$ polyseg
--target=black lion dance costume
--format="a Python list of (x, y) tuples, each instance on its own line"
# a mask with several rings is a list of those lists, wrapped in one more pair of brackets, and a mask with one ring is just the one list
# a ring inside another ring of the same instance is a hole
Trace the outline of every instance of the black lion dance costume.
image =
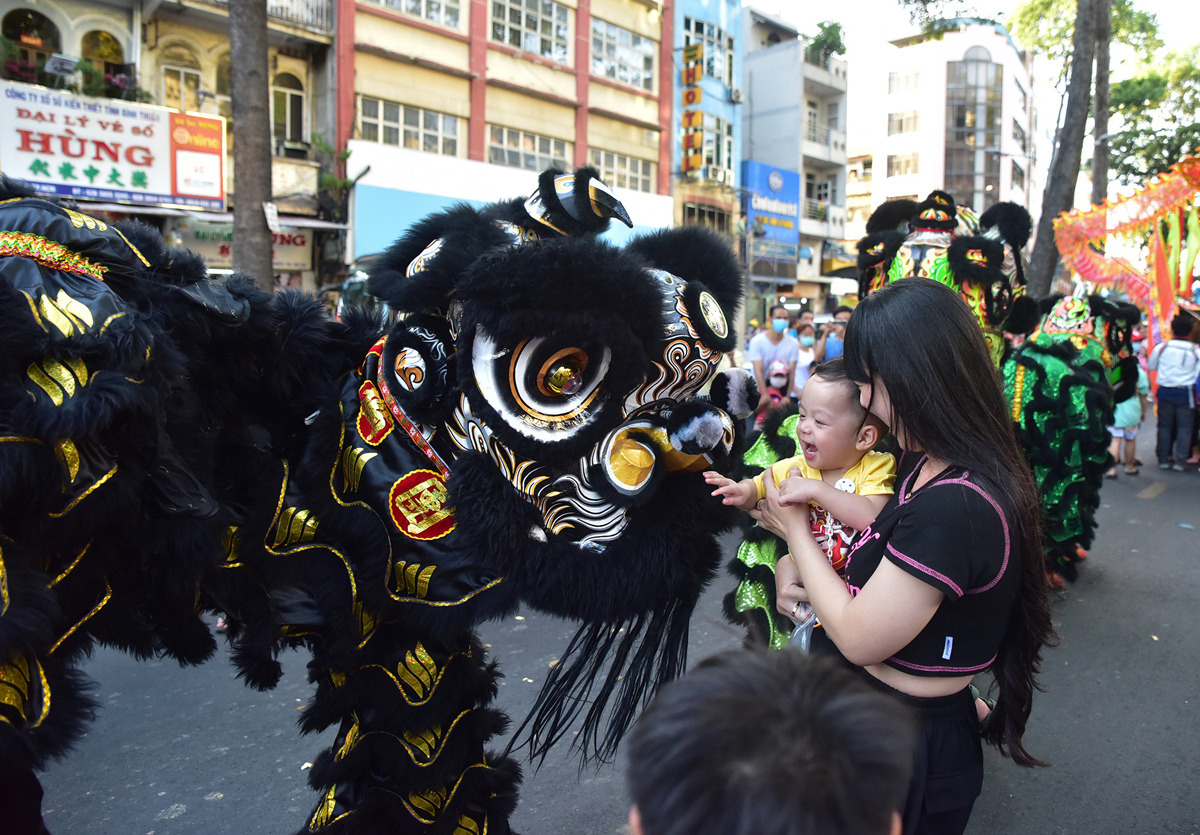
[[(1076, 577), (1076, 566), (1093, 540), (1101, 485), (1110, 461), (1108, 447), (1113, 405), (1134, 394), (1137, 374), (1130, 336), (1141, 315), (1135, 306), (1114, 303), (1098, 295), (1034, 300), (1026, 295), (1021, 253), (1033, 229), (1028, 212), (1016, 203), (998, 203), (980, 215), (956, 204), (948, 193), (936, 190), (923, 201), (895, 200), (875, 208), (858, 248), (860, 299), (896, 280), (918, 276), (943, 283), (958, 293), (976, 316), (1003, 380), (1012, 418), (1041, 493), (1048, 569), (1056, 586)], [(781, 648), (792, 624), (774, 610), (774, 565), (783, 552), (777, 538), (755, 527), (750, 529), (730, 567), (740, 585), (725, 601), (728, 618), (749, 623), (752, 633)], [(795, 454), (795, 420), (770, 420), (742, 459), (754, 471)], [(1009, 336), (1022, 338), (1015, 349)]]
[(301, 717), (304, 731), (339, 726), (336, 744), (315, 761), (310, 781), (321, 797), (303, 832), (506, 833), (521, 774), (515, 760), (486, 746), (508, 723), (492, 703), (498, 674), (473, 628), (522, 604), (582, 623), (518, 733), (536, 760), (581, 721), (576, 743), (585, 757), (609, 758), (645, 699), (684, 668), (689, 614), (720, 560), (715, 534), (732, 523), (732, 513), (711, 497), (700, 471), (726, 468), (741, 449), (737, 427), (757, 399), (748, 374), (716, 368), (737, 337), (730, 321), (742, 295), (740, 270), (726, 243), (694, 227), (651, 233), (618, 250), (596, 238), (613, 217), (630, 224), (626, 211), (590, 168), (544, 172), (532, 197), (475, 209), (462, 205), (419, 222), (386, 253), (372, 278), (372, 291), (404, 315), (388, 328), (362, 313), (333, 322), (314, 299), (297, 293), (264, 294), (248, 276), (211, 280), (198, 256), (168, 249), (146, 226), (109, 225), (3, 182), (0, 206), (0, 764), (32, 831), (39, 824), (35, 770), (70, 747), (94, 709), (76, 664), (95, 643), (200, 664), (216, 649), (201, 612), (224, 611), (239, 675), (257, 689), (277, 683), (281, 647), (307, 646), (315, 695)]

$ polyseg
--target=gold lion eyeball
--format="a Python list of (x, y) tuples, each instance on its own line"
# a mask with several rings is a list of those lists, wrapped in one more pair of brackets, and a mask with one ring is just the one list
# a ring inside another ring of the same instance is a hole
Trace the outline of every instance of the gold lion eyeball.
[(575, 394), (581, 389), (583, 380), (580, 369), (574, 364), (569, 362), (564, 362), (555, 366), (547, 377), (546, 386), (550, 391), (557, 395), (569, 396)]

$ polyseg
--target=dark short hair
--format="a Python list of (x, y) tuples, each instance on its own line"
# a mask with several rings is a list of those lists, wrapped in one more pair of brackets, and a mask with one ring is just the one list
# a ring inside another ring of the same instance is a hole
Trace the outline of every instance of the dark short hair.
[(1171, 322), (1171, 329), (1173, 337), (1180, 338), (1185, 338), (1191, 335), (1195, 327), (1197, 320), (1189, 314), (1179, 313), (1174, 316)]
[(880, 835), (889, 831), (895, 813), (902, 810), (913, 766), (914, 732), (911, 716), (902, 704), (871, 689), (852, 672), (830, 660), (792, 651), (733, 650), (707, 659), (680, 680), (665, 687), (636, 724), (630, 737), (629, 786), (646, 835)]
[(842, 390), (850, 408), (860, 418), (860, 426), (869, 423), (877, 428), (882, 435), (887, 433), (887, 426), (881, 418), (870, 412), (861, 405), (858, 386), (849, 376), (847, 372), (844, 357), (840, 356), (815, 366), (812, 371), (811, 376), (833, 384)]
[(841, 313), (846, 313), (853, 314), (853, 309), (847, 306), (839, 306), (834, 310), (833, 315), (836, 318), (837, 315)]
[(776, 304), (770, 308), (770, 313), (772, 317), (776, 310), (783, 310), (786, 317), (788, 312), (786, 307), (782, 304)]

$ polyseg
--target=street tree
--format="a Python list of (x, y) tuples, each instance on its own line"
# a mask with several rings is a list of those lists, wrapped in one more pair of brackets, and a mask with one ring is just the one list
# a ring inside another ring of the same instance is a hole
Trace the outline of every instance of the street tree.
[(272, 256), (272, 236), (262, 205), (272, 199), (267, 25), (266, 4), (263, 0), (229, 0), (230, 52), (234, 158), (234, 202), (233, 265), (235, 270), (254, 276), (262, 289), (270, 291), (275, 287)]
[(1166, 171), (1184, 156), (1196, 153), (1200, 143), (1200, 44), (1181, 51), (1167, 53), (1161, 60), (1148, 63), (1135, 72), (1134, 77), (1114, 84), (1112, 90), (1112, 112), (1121, 120), (1120, 129), (1110, 137), (1113, 176), (1120, 183), (1137, 186), (1145, 183), (1156, 174)]
[(1091, 203), (1101, 205), (1107, 198), (1109, 175), (1110, 60), (1110, 53), (1112, 29), (1112, 12), (1113, 0), (1096, 0), (1095, 91), (1093, 102), (1093, 127), (1092, 190)]
[(1028, 293), (1036, 299), (1049, 294), (1058, 254), (1054, 238), (1053, 221), (1061, 213), (1071, 208), (1081, 162), (1082, 148), (1091, 96), (1092, 66), (1095, 44), (1095, 0), (1078, 0), (1075, 26), (1072, 38), (1073, 50), (1070, 65), (1064, 123), (1059, 131), (1041, 207), (1034, 248), (1027, 271)]

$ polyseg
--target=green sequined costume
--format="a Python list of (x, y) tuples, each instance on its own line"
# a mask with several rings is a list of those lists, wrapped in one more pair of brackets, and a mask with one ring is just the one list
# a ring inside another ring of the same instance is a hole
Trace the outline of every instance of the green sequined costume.
[[(788, 619), (776, 611), (774, 573), (776, 563), (787, 551), (784, 541), (760, 527), (747, 517), (745, 536), (728, 569), (738, 580), (738, 585), (724, 600), (726, 615), (732, 622), (746, 624), (755, 640), (767, 643), (773, 649), (781, 649), (786, 645), (792, 624)], [(792, 457), (796, 454), (796, 439), (799, 416), (793, 405), (769, 415), (757, 439), (742, 456), (743, 470), (737, 477), (746, 478), (755, 475), (781, 460)]]
[(1058, 300), (1029, 338), (1004, 361), (1001, 371), (1012, 418), (1041, 493), (1048, 568), (1073, 581), (1080, 549), (1090, 547), (1096, 526), (1095, 515), (1104, 474), (1111, 464), (1109, 431), (1115, 400), (1109, 374), (1128, 365), (1129, 331), (1137, 316), (1136, 310), (1095, 297), (1069, 297)]

